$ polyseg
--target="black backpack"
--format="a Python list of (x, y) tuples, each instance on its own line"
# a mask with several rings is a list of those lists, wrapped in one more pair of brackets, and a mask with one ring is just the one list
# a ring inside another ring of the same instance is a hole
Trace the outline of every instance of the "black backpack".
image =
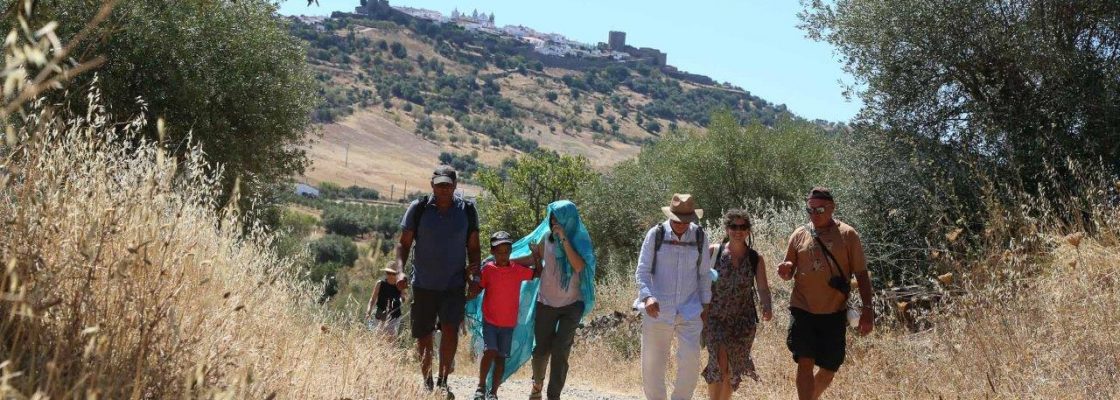
[[(664, 242), (665, 230), (664, 223), (659, 223), (656, 228), (654, 253), (651, 268), (651, 275), (656, 273), (657, 261), (657, 255)], [(697, 223), (697, 231), (695, 239), (695, 245), (698, 253), (696, 265), (698, 279), (701, 278), (701, 270), (702, 256), (704, 249), (704, 242), (705, 234), (702, 227)], [(686, 242), (681, 244), (688, 244)]]
[[(412, 223), (416, 228), (413, 233), (413, 240), (418, 239), (421, 218), (425, 211), (427, 203), (430, 201), (430, 196), (424, 195), (418, 199), (418, 201), (415, 205), (416, 208), (413, 212)], [(465, 206), (465, 210), (470, 216), (470, 213), (476, 213), (475, 206), (473, 202), (464, 199)]]

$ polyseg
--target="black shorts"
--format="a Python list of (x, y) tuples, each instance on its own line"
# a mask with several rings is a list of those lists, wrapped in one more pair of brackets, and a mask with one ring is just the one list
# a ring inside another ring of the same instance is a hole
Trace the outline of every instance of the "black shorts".
[(813, 314), (800, 309), (791, 307), (791, 321), (786, 343), (796, 363), (800, 357), (806, 357), (814, 359), (815, 365), (825, 370), (837, 371), (844, 361), (846, 352), (846, 311), (830, 314)]
[(463, 288), (446, 290), (433, 290), (413, 287), (413, 294), (411, 304), (411, 329), (413, 338), (420, 338), (428, 336), (434, 331), (437, 318), (441, 325), (452, 325), (456, 327), (463, 321), (465, 310), (465, 296)]

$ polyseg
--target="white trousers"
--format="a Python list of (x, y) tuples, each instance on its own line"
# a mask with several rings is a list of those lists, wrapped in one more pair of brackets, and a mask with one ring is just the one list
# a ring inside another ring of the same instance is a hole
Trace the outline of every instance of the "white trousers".
[(700, 342), (703, 325), (701, 319), (685, 320), (678, 315), (672, 323), (655, 320), (647, 315), (643, 314), (641, 345), (641, 355), (643, 387), (646, 398), (650, 400), (666, 400), (666, 381), (665, 377), (669, 359), (672, 338), (676, 336), (678, 343), (676, 358), (677, 368), (676, 380), (671, 397), (672, 400), (680, 400), (691, 399), (697, 384), (700, 371)]

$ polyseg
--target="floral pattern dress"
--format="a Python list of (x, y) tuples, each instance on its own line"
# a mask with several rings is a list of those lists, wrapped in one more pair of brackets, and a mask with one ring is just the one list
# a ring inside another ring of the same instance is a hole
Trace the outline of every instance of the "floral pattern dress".
[[(718, 273), (718, 279), (712, 284), (712, 299), (710, 304), (704, 336), (709, 354), (708, 363), (702, 374), (708, 384), (722, 381), (724, 372), (730, 374), (730, 383), (733, 389), (737, 390), (744, 374), (759, 381), (751, 354), (752, 347), (759, 319), (756, 307), (756, 266), (750, 262), (760, 259), (754, 249), (748, 249), (749, 254), (742, 259), (740, 265), (733, 265), (729, 249), (724, 249), (723, 253), (719, 255), (713, 267)], [(718, 351), (725, 348), (730, 371), (721, 371), (718, 362)]]

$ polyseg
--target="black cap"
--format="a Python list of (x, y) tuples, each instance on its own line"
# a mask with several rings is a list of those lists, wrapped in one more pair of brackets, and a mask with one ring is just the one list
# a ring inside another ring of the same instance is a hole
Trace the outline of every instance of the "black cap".
[(433, 184), (450, 183), (456, 183), (457, 179), (457, 171), (453, 167), (446, 165), (439, 165), (433, 172), (431, 180)]
[(492, 234), (490, 238), (490, 246), (493, 247), (503, 244), (513, 244), (513, 241), (509, 233), (503, 231), (499, 231)]
[(834, 201), (832, 194), (830, 189), (825, 187), (815, 187), (811, 189), (807, 199), (817, 199), (830, 201)]

